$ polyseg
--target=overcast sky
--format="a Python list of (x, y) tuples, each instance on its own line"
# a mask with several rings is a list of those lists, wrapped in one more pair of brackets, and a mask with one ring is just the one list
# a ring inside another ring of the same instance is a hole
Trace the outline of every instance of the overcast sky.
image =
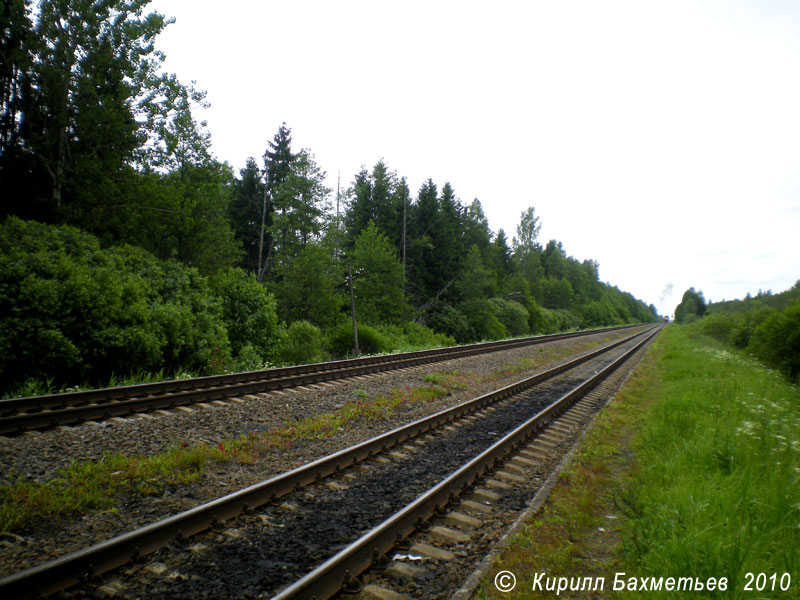
[(238, 172), (249, 155), (259, 159), (283, 120), (292, 129), (294, 149), (310, 148), (334, 189), (338, 172), (345, 188), (362, 165), (370, 168), (381, 158), (410, 184), (413, 195), (429, 176), (440, 186), (449, 181), (464, 204), (478, 197), (493, 229), (514, 235), (521, 211), (532, 205), (541, 221), (541, 242), (559, 239), (570, 256), (599, 261), (601, 278), (671, 315), (684, 290), (693, 285), (715, 302), (769, 289), (782, 292), (800, 278), (800, 2), (563, 1), (387, 1), (155, 0), (150, 7), (176, 19), (156, 41), (167, 56), (165, 69), (207, 91), (212, 108), (205, 112), (216, 158), (229, 162)]

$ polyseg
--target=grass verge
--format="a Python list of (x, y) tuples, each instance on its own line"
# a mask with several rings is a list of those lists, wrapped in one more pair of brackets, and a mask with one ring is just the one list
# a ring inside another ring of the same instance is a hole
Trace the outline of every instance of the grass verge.
[[(702, 596), (726, 598), (800, 598), (798, 551), (800, 547), (800, 389), (741, 353), (735, 353), (687, 327), (668, 327), (589, 434), (571, 464), (563, 472), (542, 513), (511, 541), (479, 588), (476, 598), (537, 598), (556, 595), (545, 587), (547, 578), (564, 577), (577, 584), (577, 578), (604, 577), (604, 590), (563, 590), (558, 597), (675, 598), (695, 597), (699, 592), (681, 589), (653, 591), (651, 584), (643, 590), (641, 579), (689, 578), (702, 581), (727, 579), (726, 590), (702, 591)], [(516, 574), (518, 582), (512, 593), (499, 593), (493, 584), (495, 574), (505, 569)], [(615, 592), (612, 587), (616, 573), (624, 573), (625, 589)], [(543, 572), (542, 590), (532, 590), (535, 575)]]

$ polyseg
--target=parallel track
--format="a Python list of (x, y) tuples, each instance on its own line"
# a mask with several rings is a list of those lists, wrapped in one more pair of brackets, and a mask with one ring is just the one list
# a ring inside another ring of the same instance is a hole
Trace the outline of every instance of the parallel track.
[(636, 325), (596, 330), (525, 338), (429, 350), (328, 362), (248, 372), (57, 394), (0, 400), (0, 436), (95, 420), (100, 420), (192, 404), (224, 399), (239, 395), (256, 394), (273, 390), (392, 370), (479, 354), (629, 328)]
[(326, 600), (336, 594), (398, 544), (398, 540), (404, 539), (415, 531), (425, 529), (429, 520), (443, 511), (444, 507), (451, 503), (457, 503), (461, 495), (484, 476), (497, 468), (519, 448), (528, 443), (530, 439), (597, 386), (657, 334), (661, 328), (656, 327), (640, 342), (593, 376), (562, 396), (546, 408), (515, 429), (416, 499), (303, 577), (274, 596), (271, 600)]
[[(0, 580), (0, 594), (4, 597), (34, 597), (39, 594), (49, 594), (78, 583), (89, 574), (103, 573), (161, 548), (175, 539), (188, 537), (294, 491), (297, 487), (312, 483), (398, 445), (413, 437), (435, 429), (538, 384), (640, 336), (649, 339), (659, 327), (608, 344), (598, 349), (516, 383), (448, 409), (268, 480), (129, 533)], [(401, 518), (402, 525), (394, 525), (391, 534), (383, 530), (379, 538), (396, 540), (397, 533), (408, 534), (410, 517), (412, 524), (425, 517), (429, 508), (445, 505), (450, 495), (457, 495), (469, 479), (486, 470), (490, 462), (497, 460), (507, 447), (498, 443), (481, 455), (491, 457), (478, 464), (460, 469), (452, 484), (439, 484), (420, 501), (415, 502), (410, 516)], [(347, 570), (350, 577), (366, 568), (362, 550), (352, 550), (358, 558), (344, 560), (342, 568), (327, 572), (322, 579), (326, 583), (317, 583), (317, 570), (278, 596), (327, 598), (341, 586)], [(536, 416), (524, 430), (528, 436), (531, 430), (546, 422), (570, 401), (562, 398), (556, 404)], [(588, 391), (609, 369), (605, 370), (579, 387)], [(373, 546), (371, 537), (369, 555), (373, 556), (375, 547), (387, 552), (384, 540)], [(509, 439), (521, 439), (516, 432)], [(619, 365), (620, 358), (612, 364)], [(353, 567), (355, 559), (359, 566)], [(571, 392), (570, 398), (577, 397)]]

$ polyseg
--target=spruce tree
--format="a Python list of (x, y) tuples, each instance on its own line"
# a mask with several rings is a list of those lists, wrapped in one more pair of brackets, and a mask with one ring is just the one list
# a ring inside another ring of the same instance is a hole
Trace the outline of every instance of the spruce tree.
[(263, 280), (265, 274), (272, 262), (275, 241), (273, 233), (273, 227), (276, 211), (285, 211), (288, 203), (285, 196), (288, 191), (283, 187), (291, 173), (291, 165), (295, 157), (291, 150), (291, 131), (284, 121), (272, 141), (268, 142), (268, 147), (263, 155), (265, 186), (262, 199), (259, 235), (259, 245), (257, 271), (257, 278), (259, 282)]

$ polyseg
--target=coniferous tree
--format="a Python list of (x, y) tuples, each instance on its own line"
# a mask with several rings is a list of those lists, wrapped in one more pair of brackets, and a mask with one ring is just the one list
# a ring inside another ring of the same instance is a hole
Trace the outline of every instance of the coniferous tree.
[(512, 254), (504, 229), (499, 229), (489, 249), (489, 261), (497, 275), (498, 279), (502, 281), (512, 273)]
[(407, 186), (404, 192), (398, 182), (396, 173), (389, 170), (384, 161), (380, 160), (370, 173), (365, 167), (357, 174), (350, 192), (352, 200), (345, 218), (349, 238), (348, 244), (352, 249), (358, 236), (372, 221), (400, 252), (402, 241), (402, 228), (403, 194), (408, 193)]
[(494, 296), (496, 289), (493, 272), (485, 267), (479, 251), (477, 245), (472, 245), (467, 253), (463, 269), (459, 278), (456, 284), (456, 290), (461, 301), (467, 301), (490, 297)]
[(488, 220), (485, 215), (480, 201), (476, 197), (463, 212), (463, 229), (464, 245), (467, 249), (474, 245), (479, 249), (484, 260), (488, 259), (489, 251), (492, 235)]
[(264, 185), (259, 167), (254, 157), (249, 157), (244, 168), (240, 170), (240, 178), (235, 181), (233, 195), (229, 209), (229, 216), (236, 238), (242, 246), (244, 253), (241, 265), (247, 270), (255, 274), (258, 269), (258, 257), (259, 235), (261, 215), (261, 205), (264, 194)]
[(323, 216), (327, 207), (327, 200), (330, 190), (324, 184), (325, 172), (320, 169), (310, 151), (303, 149), (294, 158), (291, 164), (291, 171), (279, 195), (283, 201), (280, 211), (276, 216), (273, 227), (277, 238), (281, 240), (281, 255), (292, 256), (312, 240), (319, 236), (323, 225)]
[(567, 275), (567, 258), (561, 242), (554, 240), (550, 240), (542, 253), (542, 265), (546, 276), (550, 278), (561, 278)]
[(295, 153), (291, 150), (291, 130), (283, 123), (265, 153), (265, 182), (262, 203), (262, 224), (259, 237), (259, 272), (262, 279), (268, 269), (282, 261), (297, 255), (301, 248), (320, 235), (326, 204), (330, 191), (324, 184), (325, 172), (320, 169), (310, 151), (305, 149)]
[(288, 192), (284, 186), (291, 173), (291, 165), (295, 157), (291, 150), (291, 131), (284, 121), (263, 155), (265, 180), (264, 195), (262, 199), (261, 221), (259, 233), (259, 245), (257, 275), (258, 282), (262, 280), (271, 263), (274, 244), (273, 226), (276, 212), (285, 211), (287, 203), (286, 196)]
[(421, 187), (418, 193), (416, 202), (411, 205), (408, 223), (407, 246), (408, 257), (407, 262), (407, 275), (409, 279), (409, 290), (416, 304), (422, 304), (436, 294), (435, 255), (435, 248), (433, 244), (433, 231), (437, 223), (438, 203), (438, 190), (432, 179), (428, 179)]
[[(407, 253), (408, 214), (410, 205), (410, 191), (404, 176), (398, 182), (394, 194), (394, 202), (398, 209), (400, 216), (400, 253), (403, 270), (403, 275), (404, 287), (406, 283)], [(405, 286), (403, 292), (405, 293)]]
[(464, 241), (464, 234), (465, 226), (464, 211), (450, 183), (446, 182), (442, 188), (439, 204), (438, 219), (432, 234), (436, 258), (435, 267), (437, 292), (454, 280), (461, 269), (467, 250)]
[(379, 229), (383, 232), (395, 248), (400, 248), (402, 223), (401, 225), (402, 209), (397, 202), (396, 192), (397, 186), (397, 176), (395, 172), (389, 170), (382, 159), (375, 166), (372, 173), (372, 204), (375, 216), (374, 220)]
[(330, 328), (337, 324), (341, 316), (341, 310), (345, 300), (343, 290), (336, 287), (341, 283), (341, 275), (330, 249), (321, 243), (313, 242), (302, 247), (296, 255), (282, 262), (278, 267), (278, 280), (272, 287), (278, 302), (278, 315), (288, 323), (303, 320), (308, 321), (320, 327)]

